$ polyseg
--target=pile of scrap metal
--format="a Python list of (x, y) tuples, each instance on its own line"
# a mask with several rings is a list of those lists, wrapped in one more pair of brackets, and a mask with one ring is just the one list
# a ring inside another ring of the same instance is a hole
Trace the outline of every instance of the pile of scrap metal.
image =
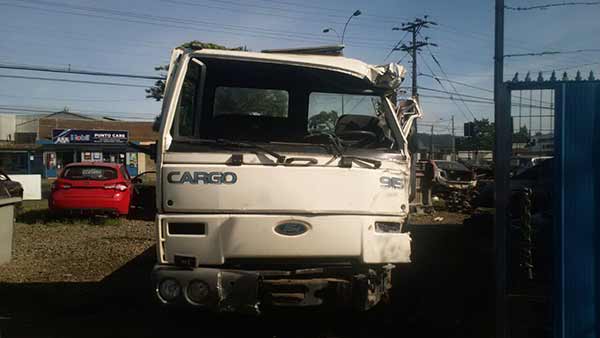
[(462, 164), (474, 172), (477, 178), (478, 183), (482, 180), (494, 180), (494, 168), (493, 163), (478, 163), (474, 161), (468, 160), (457, 160)]
[(472, 205), (471, 201), (477, 184), (477, 178), (475, 172), (460, 162), (441, 160), (429, 160), (421, 162), (424, 169), (424, 177), (423, 184), (428, 186), (432, 195), (443, 200), (448, 211), (457, 212), (466, 212), (472, 210)]

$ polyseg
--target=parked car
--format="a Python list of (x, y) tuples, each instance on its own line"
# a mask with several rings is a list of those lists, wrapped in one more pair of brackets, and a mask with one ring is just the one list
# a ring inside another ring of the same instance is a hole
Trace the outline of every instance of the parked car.
[(519, 174), (535, 166), (536, 166), (545, 161), (554, 157), (552, 156), (517, 156), (512, 158), (510, 164), (511, 170), (511, 177)]
[[(538, 163), (519, 172), (510, 178), (510, 187), (512, 195), (528, 188), (532, 194), (532, 204), (533, 212), (552, 212), (553, 206), (553, 194), (554, 184), (552, 183), (554, 179), (554, 173), (553, 166), (554, 160), (550, 158), (542, 160), (536, 162)], [(494, 208), (494, 184), (493, 183), (480, 187), (478, 197), (475, 202), (476, 207)]]
[(85, 163), (71, 163), (64, 167), (56, 181), (53, 183), (49, 200), (49, 209), (56, 212), (85, 213), (100, 213), (116, 215), (128, 215), (132, 196), (134, 192), (133, 184), (124, 164), (88, 162)]
[(10, 179), (9, 175), (4, 172), (0, 169), (0, 198), (7, 198), (18, 197), (23, 198), (23, 190), (22, 186), (19, 182), (13, 181)]

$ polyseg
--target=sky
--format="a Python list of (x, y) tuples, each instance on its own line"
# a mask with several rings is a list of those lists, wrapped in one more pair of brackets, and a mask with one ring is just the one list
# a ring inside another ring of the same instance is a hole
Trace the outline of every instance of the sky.
[[(421, 30), (422, 38), (428, 37), (437, 47), (424, 48), (417, 59), (418, 70), (422, 74), (418, 78), (425, 122), (436, 122), (436, 128), (447, 128), (449, 119), (454, 116), (457, 127), (474, 118), (493, 118), (492, 92), (494, 32), (494, 2), (490, 0), (422, 0), (418, 1), (398, 0), (344, 1), (324, 0), (113, 0), (0, 0), (0, 64), (19, 64), (150, 75), (157, 75), (153, 68), (167, 63), (172, 48), (191, 40), (216, 43), (230, 47), (245, 46), (251, 50), (311, 46), (338, 43), (339, 39), (335, 32), (323, 33), (323, 29), (332, 28), (341, 35), (346, 20), (357, 9), (363, 14), (352, 18), (346, 30), (344, 55), (374, 64), (399, 62), (410, 70), (410, 58), (400, 51), (390, 52), (406, 32), (391, 29), (425, 14), (439, 25)], [(153, 80), (106, 78), (0, 69), (0, 112), (8, 113), (14, 107), (22, 111), (53, 111), (68, 107), (71, 111), (94, 115), (138, 119), (151, 119), (160, 112), (160, 102), (145, 98), (144, 87), (152, 85)], [(505, 54), (591, 49), (600, 46), (600, 6), (573, 6), (527, 11), (506, 10)], [(507, 58), (505, 64), (505, 79), (510, 79), (518, 71), (522, 79), (529, 70), (537, 79), (537, 72), (542, 70), (547, 78), (553, 69), (569, 72), (572, 78), (578, 68), (585, 76), (591, 69), (600, 77), (600, 51)], [(137, 85), (131, 87), (7, 78), (2, 75), (28, 76), (110, 82)], [(552, 0), (506, 0), (507, 6), (531, 6), (556, 2)], [(470, 96), (471, 103), (448, 99), (450, 95), (438, 91), (455, 92)], [(439, 83), (427, 75), (432, 75), (455, 81)], [(411, 80), (408, 76), (402, 86), (410, 86)]]

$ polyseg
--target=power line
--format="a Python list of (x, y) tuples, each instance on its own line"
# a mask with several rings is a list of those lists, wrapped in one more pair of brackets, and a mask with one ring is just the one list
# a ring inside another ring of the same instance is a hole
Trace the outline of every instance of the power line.
[(137, 101), (144, 101), (147, 100), (143, 98), (141, 99), (107, 99), (93, 98), (95, 99), (89, 98), (69, 98), (47, 97), (42, 97), (19, 95), (14, 95), (0, 94), (0, 97), (13, 98), (17, 98), (30, 100), (51, 101), (62, 101), (66, 102), (70, 101), (77, 102), (114, 102)]
[[(259, 5), (255, 3), (237, 2), (225, 0), (204, 0), (204, 3), (176, 0), (162, 0), (160, 1), (187, 6), (194, 6), (214, 9), (231, 12), (263, 16), (271, 16), (276, 15), (279, 17), (288, 19), (314, 22), (323, 24), (323, 20), (316, 18), (312, 19), (312, 17), (321, 17), (331, 19), (345, 19), (348, 17), (338, 13), (346, 9), (340, 9), (333, 11), (338, 14), (333, 14), (326, 13), (322, 10), (314, 11), (306, 10), (307, 6), (302, 5), (302, 9), (296, 9)], [(396, 18), (378, 18), (376, 21), (381, 24), (392, 24), (397, 22), (402, 19), (398, 17)], [(361, 23), (355, 25), (360, 27), (374, 29), (381, 29), (384, 25), (373, 25)], [(289, 13), (302, 13), (310, 16), (309, 18), (289, 15)], [(210, 2), (221, 4), (234, 6), (235, 8), (224, 7), (205, 3)], [(334, 21), (329, 22), (335, 25), (343, 25), (345, 22)], [(281, 12), (279, 13), (273, 13), (272, 11)], [(367, 17), (372, 15), (365, 14)], [(267, 11), (261, 11), (261, 9)]]
[[(440, 70), (447, 80), (448, 76), (438, 60), (437, 59), (429, 46), (427, 46), (427, 50), (434, 61), (437, 65)], [(466, 103), (462, 98), (460, 95), (461, 95), (456, 88), (453, 83), (450, 83), (450, 84), (454, 91), (459, 97), (459, 98), (465, 107), (466, 109), (473, 118), (473, 119), (477, 119), (473, 113)]]
[(401, 38), (391, 49), (386, 56), (383, 61), (384, 62), (390, 57), (393, 52), (399, 50), (399, 48), (406, 37), (409, 33), (407, 30), (404, 35)]
[[(453, 97), (438, 96), (434, 95), (422, 95), (422, 97), (431, 98), (442, 99), (447, 100), (454, 101), (457, 99)], [(495, 103), (492, 101), (484, 101), (478, 100), (464, 99), (464, 101), (474, 103), (489, 104), (493, 105)], [(468, 118), (467, 118), (467, 120), (472, 120)]]
[(465, 86), (471, 88), (493, 93), (493, 90), (486, 88), (471, 85), (466, 83), (448, 79), (446, 78), (442, 78), (432, 75), (424, 73), (419, 73), (419, 76), (425, 76), (436, 80), (440, 80)]
[(0, 69), (11, 69), (18, 70), (37, 71), (46, 72), (63, 73), (96, 76), (115, 77), (134, 78), (141, 79), (162, 80), (166, 77), (143, 75), (131, 74), (115, 73), (101, 72), (91, 71), (72, 69), (61, 69), (52, 67), (38, 66), (15, 65), (11, 65), (5, 64), (0, 63)]
[[(85, 109), (73, 108), (69, 107), (69, 112), (93, 116), (109, 116), (125, 118), (125, 117), (132, 118), (138, 118), (149, 119), (154, 118), (155, 113), (144, 113), (112, 111)], [(63, 111), (64, 107), (40, 106), (16, 105), (0, 105), (0, 110), (4, 111), (4, 113), (16, 112), (29, 113), (54, 113)]]
[(593, 52), (600, 52), (600, 49), (576, 49), (578, 50), (562, 51), (547, 51), (537, 52), (527, 53), (507, 54), (503, 56), (506, 58), (512, 57), (533, 56), (543, 56), (547, 55), (568, 54), (584, 53)]
[(129, 84), (110, 82), (90, 81), (80, 80), (76, 80), (60, 78), (56, 78), (34, 77), (26, 76), (10, 75), (0, 74), (0, 78), (26, 79), (31, 80), (39, 80), (48, 81), (63, 82), (78, 83), (98, 85), (105, 85), (127, 87), (148, 88), (148, 86), (143, 85)]
[[(6, 108), (0, 107), (0, 114), (17, 114), (15, 115), (23, 114), (34, 115), (46, 113), (51, 114), (61, 111), (61, 109), (57, 110), (39, 109), (15, 108)], [(117, 114), (97, 114), (85, 113), (85, 115), (97, 117), (107, 117), (114, 118), (135, 120), (148, 121), (152, 121), (154, 118), (154, 116), (143, 117), (139, 116), (132, 116)], [(84, 113), (77, 112), (75, 113), (82, 114)]]
[[(447, 94), (450, 94), (451, 96), (456, 95), (454, 92), (450, 92), (445, 90), (439, 90), (431, 88), (421, 86), (417, 87), (422, 90), (430, 91), (435, 92)], [(459, 94), (463, 97), (478, 99), (484, 100), (488, 100), (493, 101), (493, 98), (476, 96), (469, 95), (463, 94)]]
[(400, 64), (404, 59), (405, 57), (410, 55), (407, 51), (396, 63)]
[[(544, 106), (542, 106), (530, 104), (526, 104), (512, 103), (511, 106), (518, 107), (518, 106), (536, 108), (545, 109), (550, 110), (555, 108)], [(492, 101), (483, 100), (467, 99), (463, 99), (467, 102), (481, 104), (488, 104), (492, 105), (495, 103)], [(456, 98), (451, 97), (431, 95), (422, 95), (422, 97), (440, 99), (453, 101)], [(469, 120), (471, 119), (466, 119)]]
[[(261, 28), (251, 26), (233, 25), (206, 21), (186, 19), (146, 14), (94, 7), (70, 5), (40, 0), (20, 0), (32, 4), (44, 6), (51, 8), (44, 8), (13, 4), (4, 3), (3, 5), (58, 13), (79, 16), (99, 18), (109, 20), (166, 27), (206, 32), (207, 31), (226, 34), (234, 34), (239, 37), (241, 32), (245, 35), (273, 39), (277, 39), (293, 41), (311, 41), (330, 42), (330, 40), (315, 38), (314, 33), (302, 33)], [(353, 41), (352, 46), (360, 48), (373, 47), (388, 47), (380, 44), (373, 44), (366, 42), (358, 42), (357, 39), (350, 39)], [(52, 9), (52, 7), (64, 8), (81, 12)], [(205, 28), (199, 29), (197, 25), (203, 25)], [(111, 16), (100, 15), (96, 13), (103, 13)], [(222, 29), (216, 29), (211, 27), (219, 27)], [(193, 26), (183, 26), (180, 24)]]
[[(289, 13), (291, 9), (287, 8), (261, 5), (254, 3), (250, 4), (241, 2), (226, 0), (204, 0), (202, 4), (195, 2), (184, 1), (166, 0), (160, 0), (162, 1), (171, 3), (182, 4), (193, 6), (197, 6), (206, 7), (206, 2), (209, 2), (244, 7), (249, 7), (253, 8), (284, 12), (285, 13)], [(326, 10), (321, 9), (317, 11), (315, 10), (306, 10), (307, 6), (302, 6), (301, 9), (293, 9), (293, 12), (298, 13), (303, 13), (309, 15), (336, 18), (346, 19), (347, 16), (339, 14), (341, 9), (332, 11)], [(379, 21), (397, 22), (399, 18), (379, 18)], [(324, 13), (327, 11), (334, 12), (338, 14), (332, 14)]]
[[(470, 120), (469, 118), (462, 107), (458, 105), (458, 103), (453, 99), (452, 101), (460, 113), (464, 116), (466, 120)], [(428, 63), (423, 57), (421, 54), (421, 57), (423, 61), (423, 62), (431, 73), (435, 75), (435, 73), (431, 67)], [(434, 77), (434, 78), (443, 90), (447, 90), (443, 83), (439, 80), (437, 76)]]
[[(293, 41), (313, 41), (330, 42), (325, 38), (315, 38), (315, 33), (301, 33), (294, 31), (286, 31), (250, 26), (225, 24), (221, 22), (215, 22), (193, 19), (188, 19), (147, 14), (96, 7), (71, 5), (41, 0), (20, 0), (28, 3), (53, 8), (61, 8), (83, 12), (91, 12), (87, 13), (72, 12), (46, 8), (33, 7), (21, 5), (14, 5), (17, 7), (22, 7), (39, 10), (51, 11), (65, 14), (101, 18), (111, 20), (145, 24), (204, 31), (209, 31), (227, 34), (231, 34), (235, 33), (238, 37), (240, 32), (252, 36), (271, 38), (276, 37)], [(352, 44), (376, 47), (381, 47), (385, 45), (375, 44), (368, 43), (374, 39), (362, 39), (362, 42), (355, 38), (351, 41), (357, 41)], [(172, 25), (173, 24), (193, 25), (193, 27)], [(96, 13), (103, 13), (111, 16), (104, 16)], [(199, 25), (204, 26), (201, 30), (197, 28)], [(220, 29), (213, 28), (218, 26)], [(5, 4), (12, 6), (13, 4)], [(273, 16), (272, 12), (269, 16)], [(306, 19), (302, 21), (310, 21)]]
[[(448, 79), (440, 78), (439, 77), (428, 74), (423, 73), (419, 73), (420, 76), (424, 76), (435, 79), (437, 81), (444, 81), (446, 82), (458, 84), (469, 88), (476, 89), (487, 92), (492, 93), (493, 93), (493, 90), (486, 88), (475, 86), (462, 82)], [(546, 104), (551, 105), (551, 103), (546, 101), (541, 101), (541, 102)], [(511, 96), (514, 98), (518, 98), (518, 96), (514, 95)], [(525, 100), (531, 100), (528, 98), (521, 98)], [(539, 102), (539, 99), (534, 101)]]
[(600, 5), (600, 1), (591, 1), (589, 2), (567, 2), (547, 4), (527, 7), (520, 7), (504, 6), (505, 9), (513, 10), (517, 11), (536, 10), (540, 10), (547, 9), (553, 7), (569, 6), (584, 5)]

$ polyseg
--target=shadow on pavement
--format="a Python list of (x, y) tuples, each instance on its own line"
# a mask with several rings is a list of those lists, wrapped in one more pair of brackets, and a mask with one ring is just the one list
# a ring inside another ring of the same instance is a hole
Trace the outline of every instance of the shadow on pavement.
[(493, 317), (488, 275), (491, 268), (470, 256), (465, 244), (468, 240), (461, 225), (415, 225), (410, 228), (413, 238), (413, 265), (400, 267), (394, 272), (397, 284), (392, 297), (392, 304), (380, 306), (366, 313), (353, 313), (338, 311), (322, 311), (318, 309), (292, 310), (277, 310), (258, 317), (213, 314), (189, 310), (168, 310), (160, 307), (155, 303), (149, 280), (150, 273), (154, 263), (155, 247), (150, 248), (99, 282), (0, 284), (0, 327), (2, 338), (25, 337), (168, 337), (188, 335), (207, 337), (231, 337), (235, 336), (286, 337), (475, 337), (491, 336)]

